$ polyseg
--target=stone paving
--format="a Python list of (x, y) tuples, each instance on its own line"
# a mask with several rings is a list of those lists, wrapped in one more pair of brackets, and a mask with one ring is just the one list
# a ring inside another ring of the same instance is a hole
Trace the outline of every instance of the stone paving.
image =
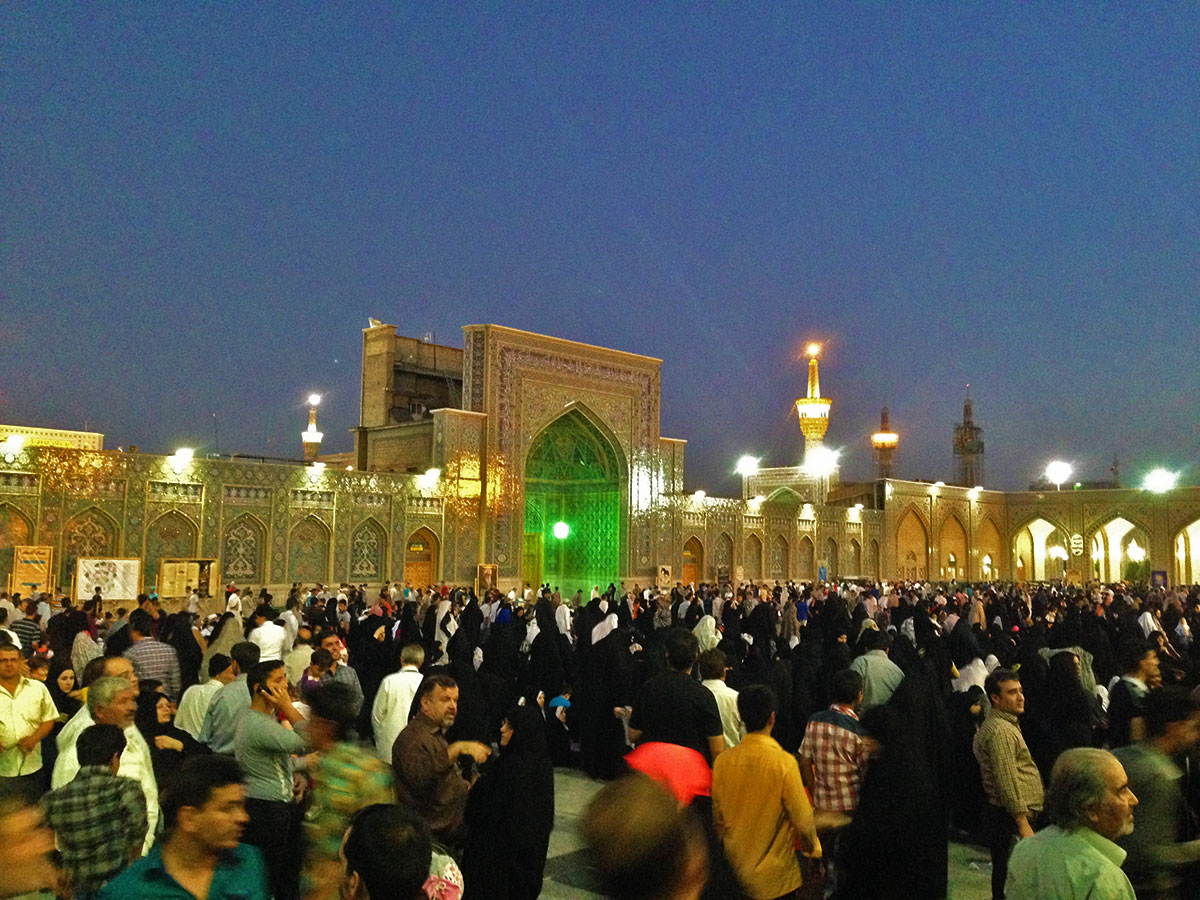
[[(577, 830), (579, 820), (586, 805), (600, 785), (575, 770), (558, 769), (555, 776), (556, 806), (555, 828), (551, 836), (545, 883), (541, 895), (542, 900), (600, 900), (600, 895), (589, 890), (589, 873)], [(987, 900), (990, 896), (990, 864), (986, 851), (976, 846), (951, 842), (950, 847), (950, 887), (949, 900)]]

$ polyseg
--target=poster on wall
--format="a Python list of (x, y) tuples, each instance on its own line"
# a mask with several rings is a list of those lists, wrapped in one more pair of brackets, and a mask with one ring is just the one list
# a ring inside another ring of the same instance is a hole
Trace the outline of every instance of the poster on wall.
[(135, 600), (140, 592), (141, 578), (141, 560), (136, 558), (78, 558), (76, 564), (74, 599), (78, 602), (89, 601), (98, 587), (105, 601)]
[(11, 579), (10, 590), (20, 592), (26, 596), (35, 592), (48, 592), (53, 589), (52, 578), (52, 563), (53, 548), (48, 546), (15, 546)]
[(480, 564), (477, 568), (476, 586), (476, 595), (482, 598), (486, 592), (496, 588), (498, 577), (498, 566), (493, 564)]

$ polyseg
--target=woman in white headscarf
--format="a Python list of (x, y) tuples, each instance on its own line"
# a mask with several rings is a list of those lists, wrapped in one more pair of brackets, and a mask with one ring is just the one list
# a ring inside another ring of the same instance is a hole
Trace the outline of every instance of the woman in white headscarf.
[(720, 641), (720, 636), (717, 630), (715, 618), (711, 615), (705, 614), (694, 628), (693, 632), (699, 643), (699, 651), (703, 653), (717, 647)]

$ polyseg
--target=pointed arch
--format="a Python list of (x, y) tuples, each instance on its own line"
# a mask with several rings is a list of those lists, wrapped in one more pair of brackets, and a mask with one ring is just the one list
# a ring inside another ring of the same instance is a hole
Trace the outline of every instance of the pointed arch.
[(1150, 558), (1151, 534), (1144, 526), (1118, 513), (1109, 517), (1092, 531), (1088, 545), (1090, 549), (1092, 574), (1101, 581), (1113, 582), (1121, 580), (1139, 581), (1148, 578), (1152, 567)]
[(896, 558), (896, 567), (900, 578), (911, 580), (926, 580), (928, 575), (929, 536), (923, 519), (914, 506), (909, 506), (899, 519), (895, 536)]
[(372, 516), (367, 516), (352, 532), (350, 539), (349, 580), (359, 583), (365, 582), (382, 581), (386, 579), (387, 541), (387, 531), (381, 523)]
[(746, 580), (757, 581), (762, 580), (763, 564), (763, 547), (761, 539), (755, 533), (751, 533), (746, 536), (744, 543), (743, 569)]
[(404, 579), (406, 583), (414, 587), (423, 588), (434, 584), (439, 580), (440, 540), (429, 528), (422, 526), (409, 535), (405, 544)]
[(1011, 540), (1015, 565), (1015, 576), (1018, 581), (1041, 581), (1046, 579), (1063, 577), (1067, 563), (1066, 556), (1069, 552), (1069, 531), (1058, 523), (1036, 515), (1024, 523), (1013, 535)]
[(731, 578), (733, 557), (733, 541), (729, 533), (723, 532), (718, 536), (714, 549), (713, 559), (716, 581), (723, 582)]
[(222, 534), (220, 567), (222, 576), (226, 581), (233, 580), (246, 584), (266, 583), (265, 560), (267, 544), (267, 529), (265, 523), (255, 515), (245, 512), (234, 517), (226, 523)]
[(881, 579), (881, 573), (880, 546), (878, 540), (872, 538), (869, 544), (868, 569), (868, 574), (870, 578), (877, 580)]
[(328, 525), (318, 517), (310, 514), (298, 521), (290, 531), (288, 545), (288, 581), (295, 582), (328, 584), (330, 580), (329, 575), (332, 544), (332, 533)]
[(693, 535), (685, 542), (682, 553), (682, 562), (680, 580), (683, 585), (694, 584), (699, 584), (703, 577), (704, 567), (704, 550), (703, 545), (699, 537)]
[(1193, 584), (1200, 580), (1200, 518), (1178, 530), (1172, 541), (1174, 578), (1176, 584)]
[(145, 584), (155, 584), (160, 564), (165, 559), (187, 559), (195, 556), (198, 542), (199, 528), (191, 518), (177, 510), (168, 510), (153, 520), (146, 530), (145, 543)]
[[(551, 581), (562, 585), (589, 588), (619, 580), (621, 548), (624, 544), (628, 485), (628, 461), (616, 435), (584, 404), (574, 403), (548, 419), (530, 443), (524, 462), (524, 517), (521, 570), (525, 581)], [(567, 526), (561, 537), (554, 535), (554, 525), (560, 522)]]
[(789, 578), (790, 568), (790, 547), (786, 538), (781, 534), (777, 534), (772, 540), (771, 545), (768, 578), (782, 580)]
[(80, 558), (114, 558), (118, 552), (119, 527), (115, 519), (97, 506), (92, 505), (78, 512), (65, 523), (62, 530), (62, 558), (60, 570), (60, 584), (70, 584), (76, 565), (76, 560)]
[(966, 529), (956, 514), (950, 513), (942, 522), (938, 539), (938, 563), (936, 578), (952, 580), (964, 580), (968, 578), (968, 550)]
[(1005, 577), (1004, 565), (1005, 561), (1004, 545), (1000, 530), (994, 518), (989, 515), (985, 515), (979, 527), (976, 544), (980, 563), (980, 576), (985, 580), (991, 580)]
[(7, 587), (9, 576), (13, 573), (14, 557), (13, 548), (30, 544), (34, 532), (33, 523), (20, 509), (10, 503), (0, 503), (0, 588)]
[(853, 577), (861, 577), (865, 574), (863, 570), (862, 547), (858, 539), (851, 538), (848, 549), (848, 556), (847, 565), (849, 570), (849, 574)]
[(823, 548), (823, 552), (825, 561), (827, 579), (832, 580), (840, 576), (839, 543), (831, 536), (826, 538)]
[(802, 581), (814, 582), (817, 574), (815, 545), (811, 537), (805, 535), (800, 538), (798, 546), (797, 578)]

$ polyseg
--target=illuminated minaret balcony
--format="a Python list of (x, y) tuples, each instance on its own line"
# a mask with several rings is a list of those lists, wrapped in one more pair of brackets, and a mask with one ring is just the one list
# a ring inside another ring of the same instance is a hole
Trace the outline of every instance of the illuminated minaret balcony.
[(810, 343), (806, 348), (806, 354), (809, 358), (807, 397), (796, 400), (796, 408), (801, 431), (804, 436), (806, 456), (813, 448), (821, 445), (828, 426), (832, 402), (829, 398), (821, 398), (819, 382), (818, 357), (822, 346), (817, 343)]

